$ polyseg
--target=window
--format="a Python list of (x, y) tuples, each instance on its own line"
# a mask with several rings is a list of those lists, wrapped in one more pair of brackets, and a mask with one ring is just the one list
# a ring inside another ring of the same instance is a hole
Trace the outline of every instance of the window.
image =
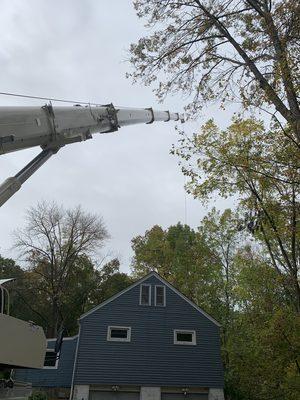
[(148, 285), (144, 284), (140, 286), (140, 305), (144, 305), (149, 306), (151, 305), (151, 285)]
[(174, 344), (187, 345), (196, 345), (196, 332), (193, 330), (174, 330)]
[(47, 349), (46, 351), (44, 363), (44, 369), (57, 369), (58, 365), (59, 354), (57, 353), (52, 349)]
[(131, 340), (131, 327), (111, 326), (109, 326), (108, 329), (107, 336), (107, 340), (110, 341), (126, 342), (130, 342)]
[(155, 306), (162, 306), (164, 307), (166, 302), (165, 295), (165, 286), (155, 286)]

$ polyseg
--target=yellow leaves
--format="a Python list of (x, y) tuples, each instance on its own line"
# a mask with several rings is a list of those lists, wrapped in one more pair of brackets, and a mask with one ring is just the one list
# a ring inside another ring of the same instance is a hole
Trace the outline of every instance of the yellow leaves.
[(300, 193), (299, 171), (300, 165), (299, 152), (282, 133), (282, 129), (274, 126), (272, 130), (266, 130), (262, 121), (252, 118), (244, 119), (240, 117), (235, 117), (228, 129), (220, 130), (213, 120), (207, 121), (193, 138), (181, 143), (177, 153), (183, 160), (188, 160), (189, 165), (185, 165), (185, 174), (191, 178), (188, 187), (189, 191), (204, 204), (217, 196), (223, 197), (234, 196), (245, 209), (259, 214), (258, 229), (254, 232), (256, 240), (265, 245), (268, 251), (275, 252), (276, 258), (283, 267), (292, 274), (291, 267), (293, 257), (298, 260), (297, 249), (293, 244), (293, 240), (300, 237), (298, 222), (293, 225), (291, 221), (300, 221), (300, 209), (292, 196), (299, 199)]

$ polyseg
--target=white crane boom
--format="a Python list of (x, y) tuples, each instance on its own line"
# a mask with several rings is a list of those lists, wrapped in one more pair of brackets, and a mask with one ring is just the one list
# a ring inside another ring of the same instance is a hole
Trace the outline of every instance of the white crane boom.
[(78, 105), (65, 107), (61, 106), (53, 107), (50, 103), (42, 107), (0, 107), (0, 155), (11, 152), (32, 147), (39, 146), (43, 149), (41, 153), (13, 177), (8, 178), (0, 187), (0, 206), (4, 204), (22, 185), (34, 172), (62, 147), (68, 144), (91, 139), (93, 134), (113, 132), (124, 126), (144, 123), (148, 124), (158, 121), (183, 121), (183, 115), (166, 111), (156, 111), (151, 108), (135, 108), (115, 107), (111, 104), (91, 107)]

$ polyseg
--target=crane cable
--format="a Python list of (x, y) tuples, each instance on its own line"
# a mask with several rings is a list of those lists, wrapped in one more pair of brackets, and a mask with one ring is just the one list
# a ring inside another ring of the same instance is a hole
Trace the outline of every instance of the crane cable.
[(101, 106), (101, 104), (82, 101), (78, 101), (66, 99), (62, 99), (47, 97), (43, 97), (37, 96), (27, 95), (16, 93), (4, 92), (0, 92), (0, 95), (14, 97), (28, 98), (32, 99), (45, 100), (57, 102), (71, 103), (74, 104), (81, 104), (88, 105)]

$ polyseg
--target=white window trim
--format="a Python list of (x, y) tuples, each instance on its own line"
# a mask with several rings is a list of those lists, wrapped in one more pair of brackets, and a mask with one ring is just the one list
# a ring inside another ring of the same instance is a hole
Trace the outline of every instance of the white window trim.
[[(151, 306), (151, 285), (149, 284), (141, 284), (140, 287), (140, 294), (139, 305), (144, 306)], [(149, 304), (142, 304), (142, 287), (145, 286), (149, 288)]]
[[(59, 359), (59, 355), (61, 354), (57, 353), (57, 356), (55, 366), (43, 366), (43, 369), (57, 369), (58, 367)], [(46, 351), (45, 356), (47, 352), (55, 352), (55, 349), (48, 349), (47, 347)]]
[[(196, 345), (196, 332), (195, 330), (191, 330), (175, 329), (174, 332), (174, 344), (181, 345)], [(180, 333), (184, 333), (192, 334), (192, 342), (180, 341), (177, 340), (177, 334)]]
[[(131, 327), (119, 326), (108, 326), (107, 335), (107, 341), (122, 342), (130, 342), (131, 340)], [(111, 330), (114, 329), (122, 329), (127, 330), (127, 338), (112, 338), (111, 335)]]
[[(166, 287), (163, 285), (155, 285), (155, 306), (160, 307), (165, 307), (166, 305)], [(159, 304), (157, 304), (157, 288), (159, 287), (163, 288), (164, 292), (163, 301), (163, 305)]]

